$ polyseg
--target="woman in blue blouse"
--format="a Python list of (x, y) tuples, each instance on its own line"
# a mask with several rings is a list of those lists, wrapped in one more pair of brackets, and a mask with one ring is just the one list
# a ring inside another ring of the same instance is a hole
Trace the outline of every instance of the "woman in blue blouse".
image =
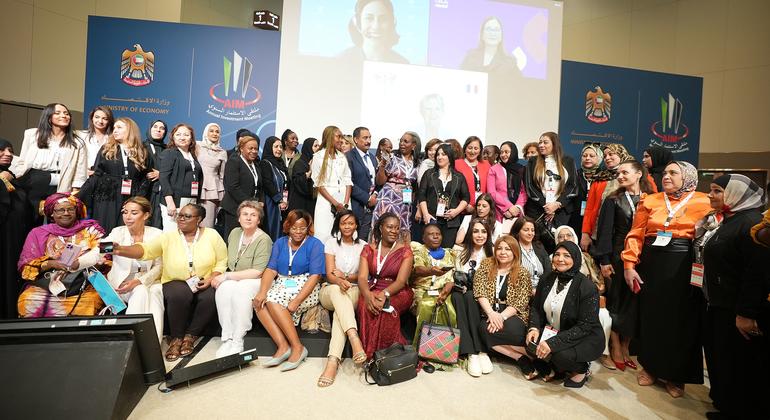
[(319, 303), (320, 278), (325, 271), (324, 247), (321, 241), (313, 236), (313, 220), (309, 213), (300, 209), (289, 211), (282, 230), (287, 236), (280, 237), (275, 243), (267, 267), (263, 274), (260, 290), (253, 300), (253, 306), (259, 319), (277, 346), (276, 354), (262, 365), (268, 367), (281, 365), (280, 370), (285, 371), (296, 369), (308, 356), (307, 350), (300, 342), (296, 328), (303, 313)]

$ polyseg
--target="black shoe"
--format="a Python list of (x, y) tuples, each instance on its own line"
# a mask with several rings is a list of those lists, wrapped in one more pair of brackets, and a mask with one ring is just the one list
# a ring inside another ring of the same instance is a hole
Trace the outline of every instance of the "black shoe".
[(538, 375), (532, 362), (527, 356), (521, 356), (517, 361), (519, 367), (525, 379), (530, 380), (537, 378)]
[(566, 378), (563, 383), (564, 387), (573, 388), (580, 388), (584, 386), (590, 376), (590, 371), (586, 371), (584, 375), (584, 378), (580, 381), (574, 381), (570, 378)]

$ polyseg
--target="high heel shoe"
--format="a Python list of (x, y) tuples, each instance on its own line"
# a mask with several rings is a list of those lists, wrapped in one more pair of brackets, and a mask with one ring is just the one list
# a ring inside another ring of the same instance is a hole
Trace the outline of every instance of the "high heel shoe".
[(579, 388), (583, 387), (591, 375), (590, 370), (585, 372), (583, 379), (579, 381), (575, 381), (570, 378), (566, 378), (564, 381), (563, 385), (564, 387), (573, 388)]
[(637, 370), (638, 368), (637, 364), (632, 360), (629, 358), (624, 358), (624, 365), (628, 367), (633, 370)]
[(280, 369), (281, 372), (284, 372), (296, 369), (302, 362), (304, 362), (308, 355), (308, 351), (307, 348), (303, 347), (303, 350), (299, 359), (295, 362), (289, 362), (287, 361), (281, 364)]
[(285, 361), (290, 357), (291, 353), (291, 349), (289, 349), (282, 355), (278, 357), (274, 357), (261, 364), (264, 367), (274, 367), (279, 365)]

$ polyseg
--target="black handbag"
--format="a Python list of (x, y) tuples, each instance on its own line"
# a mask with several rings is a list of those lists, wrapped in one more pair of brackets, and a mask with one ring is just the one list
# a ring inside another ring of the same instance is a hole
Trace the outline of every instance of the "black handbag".
[(88, 284), (87, 279), (87, 269), (83, 269), (72, 272), (63, 272), (58, 270), (45, 272), (40, 274), (32, 284), (49, 292), (50, 283), (54, 277), (57, 277), (67, 289), (59, 294), (65, 297), (77, 295), (77, 299), (67, 316), (70, 316), (76, 308)]
[[(365, 379), (369, 385), (374, 385), (385, 386), (407, 381), (416, 377), (417, 373), (418, 356), (416, 350), (410, 345), (404, 345), (396, 343), (387, 348), (376, 351), (372, 359), (365, 367)], [(369, 376), (374, 381), (370, 381)]]
[(463, 294), (463, 287), (465, 290), (472, 291), (473, 289), (473, 280), (475, 273), (476, 261), (472, 260), (470, 262), (471, 269), (466, 273), (455, 270), (453, 274), (453, 291), (457, 291)]

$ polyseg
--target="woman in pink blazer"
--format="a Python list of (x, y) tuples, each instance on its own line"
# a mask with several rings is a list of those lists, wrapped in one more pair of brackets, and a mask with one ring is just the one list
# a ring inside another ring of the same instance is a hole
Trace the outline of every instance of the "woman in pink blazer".
[(499, 162), (491, 167), (488, 174), (487, 191), (492, 197), (495, 202), (497, 221), (502, 223), (507, 222), (513, 223), (513, 219), (524, 214), (523, 209), (527, 199), (526, 190), (523, 183), (523, 166), (517, 163), (518, 150), (513, 142), (507, 141), (502, 144), (500, 148)]

